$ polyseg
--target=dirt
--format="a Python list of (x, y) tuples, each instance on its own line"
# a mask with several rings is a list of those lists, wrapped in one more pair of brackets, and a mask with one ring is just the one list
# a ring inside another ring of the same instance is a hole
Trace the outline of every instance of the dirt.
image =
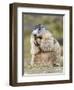
[(57, 66), (53, 67), (48, 65), (38, 65), (34, 64), (33, 66), (29, 65), (25, 66), (24, 72), (26, 73), (24, 74), (40, 74), (45, 73), (43, 74), (50, 73), (62, 73), (63, 71), (63, 66)]

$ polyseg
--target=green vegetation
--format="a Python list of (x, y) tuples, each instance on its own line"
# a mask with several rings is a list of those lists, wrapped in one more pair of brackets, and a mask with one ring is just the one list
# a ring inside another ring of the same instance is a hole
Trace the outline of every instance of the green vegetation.
[(28, 31), (27, 33), (30, 34), (28, 32), (31, 31), (34, 25), (41, 24), (43, 24), (46, 28), (47, 29), (51, 32), (52, 32), (53, 36), (57, 38), (61, 38), (60, 37), (62, 38), (63, 32), (63, 16), (58, 15), (60, 16), (56, 15), (43, 15), (29, 14), (25, 15), (24, 13), (24, 27), (25, 31), (24, 29), (25, 33), (28, 29)]

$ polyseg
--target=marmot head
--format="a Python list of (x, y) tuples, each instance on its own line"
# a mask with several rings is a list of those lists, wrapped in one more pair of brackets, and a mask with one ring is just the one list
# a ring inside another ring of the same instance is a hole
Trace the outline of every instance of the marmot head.
[(44, 26), (45, 25), (39, 24), (35, 26), (34, 27), (32, 32), (32, 36), (33, 35), (37, 37), (41, 37), (42, 35), (46, 30)]
[(47, 30), (45, 29), (44, 25), (40, 24), (36, 24), (38, 25), (34, 26), (32, 33), (33, 37), (34, 35), (34, 40), (37, 42), (35, 44), (39, 45), (42, 38), (43, 33)]

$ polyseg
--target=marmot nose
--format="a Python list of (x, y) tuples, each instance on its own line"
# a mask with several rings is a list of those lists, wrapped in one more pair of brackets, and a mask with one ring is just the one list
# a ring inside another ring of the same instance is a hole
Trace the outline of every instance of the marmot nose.
[(35, 37), (38, 35), (34, 34)]

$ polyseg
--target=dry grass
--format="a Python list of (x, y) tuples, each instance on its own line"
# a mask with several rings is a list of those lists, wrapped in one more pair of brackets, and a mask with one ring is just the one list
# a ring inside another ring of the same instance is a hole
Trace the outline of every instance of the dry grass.
[(62, 66), (58, 67), (52, 67), (49, 65), (38, 65), (34, 64), (33, 66), (29, 65), (25, 65), (25, 71), (24, 69), (26, 75), (27, 74), (41, 74), (44, 73), (42, 74), (51, 73), (62, 73), (63, 69), (63, 67)]

